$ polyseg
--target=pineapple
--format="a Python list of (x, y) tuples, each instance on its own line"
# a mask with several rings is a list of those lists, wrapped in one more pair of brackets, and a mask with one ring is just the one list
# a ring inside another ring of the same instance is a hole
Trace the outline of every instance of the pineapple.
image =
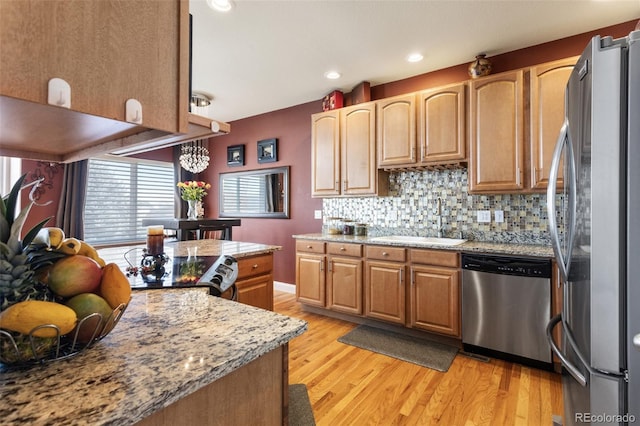
[[(45, 245), (29, 245), (48, 219), (46, 219), (27, 232), (22, 240), (20, 239), (24, 222), (34, 202), (32, 195), (28, 205), (15, 217), (16, 204), (20, 191), (25, 188), (31, 186), (37, 187), (38, 181), (22, 187), (26, 175), (23, 175), (14, 185), (9, 195), (0, 199), (0, 311), (18, 302), (31, 299), (36, 300), (53, 300), (53, 295), (46, 285), (35, 279), (38, 269), (52, 263), (59, 254), (47, 251)], [(0, 361), (8, 363), (27, 360), (46, 355), (57, 339), (50, 339), (34, 338), (33, 341), (27, 336), (0, 330)], [(13, 337), (15, 344), (9, 336)]]

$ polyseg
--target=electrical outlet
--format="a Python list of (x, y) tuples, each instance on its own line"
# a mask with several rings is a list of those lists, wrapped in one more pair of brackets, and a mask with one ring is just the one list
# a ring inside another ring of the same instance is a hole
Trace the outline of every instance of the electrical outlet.
[(480, 211), (477, 211), (477, 221), (480, 223), (487, 223), (491, 222), (491, 215), (489, 210), (484, 210)]
[(322, 210), (314, 210), (314, 219), (322, 219)]
[(495, 210), (494, 213), (494, 219), (496, 223), (500, 223), (504, 222), (504, 212), (501, 210)]

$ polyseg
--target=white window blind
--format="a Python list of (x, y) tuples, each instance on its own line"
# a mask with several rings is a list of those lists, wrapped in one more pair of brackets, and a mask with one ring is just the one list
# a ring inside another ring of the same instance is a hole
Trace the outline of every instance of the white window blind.
[(176, 190), (172, 164), (154, 161), (138, 161), (89, 159), (88, 179), (84, 218), (84, 239), (91, 244), (109, 244), (142, 241), (146, 238), (146, 227), (142, 226), (142, 219), (174, 217), (174, 195)]

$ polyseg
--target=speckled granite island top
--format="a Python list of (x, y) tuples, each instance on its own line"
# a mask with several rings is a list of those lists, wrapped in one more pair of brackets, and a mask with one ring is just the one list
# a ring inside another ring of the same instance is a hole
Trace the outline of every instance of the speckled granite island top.
[(52, 362), (25, 370), (0, 370), (0, 423), (4, 425), (127, 425), (132, 424), (194, 392), (286, 343), (306, 330), (307, 322), (212, 296), (203, 289), (173, 290), (134, 292), (131, 302), (120, 322), (112, 332), (96, 345), (69, 359)]
[(319, 240), (329, 242), (357, 243), (375, 245), (384, 245), (404, 247), (423, 248), (464, 252), (470, 252), (490, 254), (526, 256), (553, 258), (554, 254), (551, 246), (507, 243), (499, 243), (468, 241), (458, 245), (445, 246), (447, 245), (413, 244), (405, 242), (393, 242), (376, 240), (370, 236), (334, 235), (330, 235), (318, 233), (293, 235), (293, 239)]

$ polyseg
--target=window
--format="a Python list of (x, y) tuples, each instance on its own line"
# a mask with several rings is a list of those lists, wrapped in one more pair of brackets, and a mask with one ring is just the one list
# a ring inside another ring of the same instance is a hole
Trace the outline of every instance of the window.
[(21, 175), (21, 159), (17, 158), (5, 157), (0, 156), (0, 196), (4, 196), (9, 194), (13, 186)]
[(142, 219), (174, 217), (174, 197), (176, 189), (172, 164), (156, 161), (134, 160), (89, 159), (87, 191), (84, 218), (84, 239), (91, 244), (104, 244), (127, 243), (146, 240), (146, 227), (142, 226)]

